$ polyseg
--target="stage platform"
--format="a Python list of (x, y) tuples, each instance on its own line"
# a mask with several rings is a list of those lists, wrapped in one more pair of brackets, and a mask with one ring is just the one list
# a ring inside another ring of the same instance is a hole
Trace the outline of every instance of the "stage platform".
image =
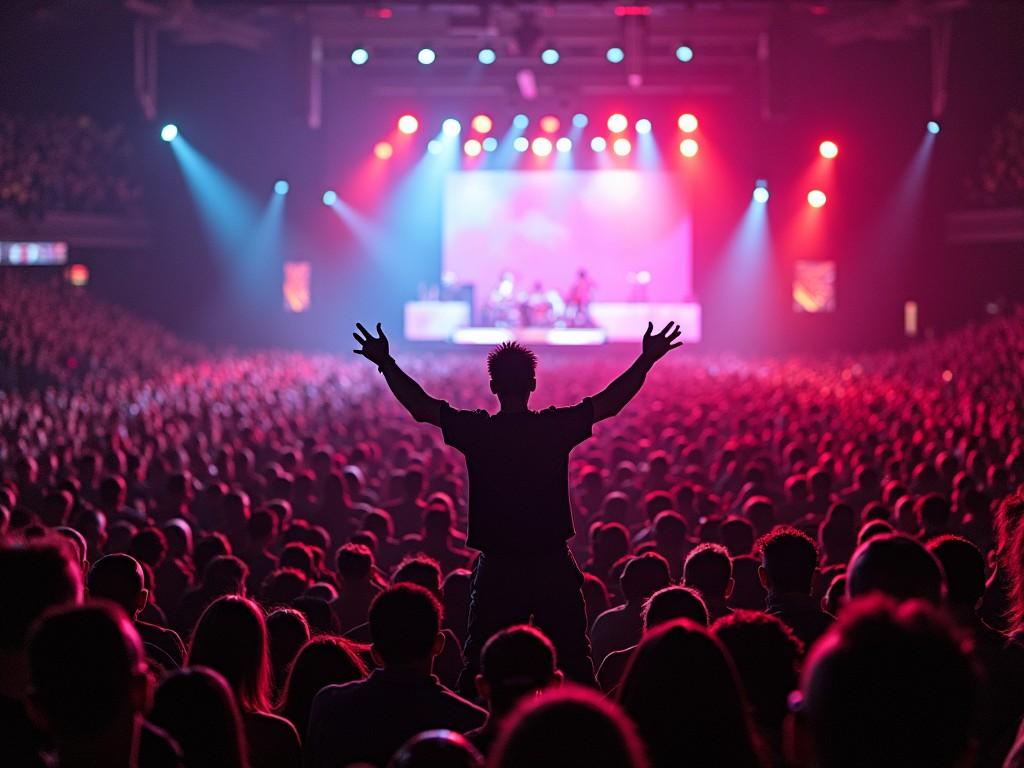
[(448, 342), (463, 345), (494, 345), (513, 340), (535, 346), (590, 346), (611, 343), (640, 341), (649, 321), (659, 330), (669, 322), (679, 322), (682, 331), (681, 340), (687, 343), (698, 343), (701, 338), (701, 305), (695, 302), (667, 303), (593, 302), (589, 312), (595, 326), (583, 328), (556, 327), (552, 328), (473, 326), (470, 321), (472, 311), (468, 302), (454, 301), (418, 301), (405, 304), (404, 335), (410, 341)]

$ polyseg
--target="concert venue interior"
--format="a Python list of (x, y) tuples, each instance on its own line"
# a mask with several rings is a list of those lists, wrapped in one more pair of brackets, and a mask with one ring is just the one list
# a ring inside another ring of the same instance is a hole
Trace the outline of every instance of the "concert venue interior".
[(0, 9), (0, 766), (374, 766), (1024, 766), (1024, 426), (1024, 3), (1008, 0), (45, 0)]

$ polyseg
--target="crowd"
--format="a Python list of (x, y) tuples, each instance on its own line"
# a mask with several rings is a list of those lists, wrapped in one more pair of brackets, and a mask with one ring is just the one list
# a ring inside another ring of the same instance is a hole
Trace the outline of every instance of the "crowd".
[[(0, 353), (42, 373), (38, 385), (0, 392), (0, 754), (4, 765), (275, 766), (774, 766), (1024, 766), (1024, 748), (1015, 743), (1024, 706), (1024, 410), (1024, 313), (1012, 313), (902, 351), (829, 361), (740, 359), (679, 354), (654, 368), (637, 398), (575, 449), (568, 467), (574, 538), (594, 674), (589, 683), (562, 663), (559, 642), (529, 617), (486, 637), (473, 675), (463, 672), (476, 552), (467, 538), (468, 472), (450, 434), (416, 422), (392, 396), (376, 367), (356, 358), (275, 353), (217, 356), (203, 353), (143, 323), (111, 322), (111, 310), (76, 295), (73, 323), (54, 317), (57, 287), (6, 283), (0, 294)], [(616, 354), (587, 357), (541, 351), (533, 407), (577, 402), (605, 387), (624, 367)], [(477, 353), (398, 355), (427, 392), (461, 407), (495, 409)], [(507, 590), (543, 590), (546, 571), (507, 574)], [(73, 378), (50, 370), (70, 352), (87, 363)]]
[(1024, 109), (1011, 109), (993, 128), (989, 142), (979, 160), (975, 170), (965, 183), (972, 202), (988, 207), (1021, 205), (1024, 200)]
[(26, 218), (39, 218), (50, 212), (96, 213), (126, 215), (140, 213), (143, 188), (130, 170), (133, 166), (132, 148), (121, 125), (104, 126), (89, 116), (36, 115), (32, 116), (0, 111), (0, 210), (9, 209)]

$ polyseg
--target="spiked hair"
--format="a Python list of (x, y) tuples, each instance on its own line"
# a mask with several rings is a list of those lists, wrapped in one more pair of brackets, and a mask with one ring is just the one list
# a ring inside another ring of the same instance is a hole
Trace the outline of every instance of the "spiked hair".
[(487, 364), (488, 372), (497, 392), (515, 392), (529, 390), (534, 377), (538, 361), (536, 355), (530, 350), (517, 342), (513, 341), (503, 343), (491, 351), (487, 358)]

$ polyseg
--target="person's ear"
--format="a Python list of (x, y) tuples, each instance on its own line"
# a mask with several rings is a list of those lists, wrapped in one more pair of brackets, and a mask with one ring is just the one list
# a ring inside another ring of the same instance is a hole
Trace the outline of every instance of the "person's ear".
[(768, 583), (767, 572), (763, 566), (758, 566), (758, 571), (757, 571), (760, 583), (767, 591), (768, 588)]
[(438, 632), (435, 638), (432, 649), (432, 655), (435, 657), (439, 656), (442, 652), (445, 646), (446, 639), (443, 632)]
[(148, 603), (149, 592), (148, 589), (142, 588), (139, 593), (136, 600), (136, 614), (141, 613), (145, 608)]
[(724, 595), (725, 600), (730, 598), (734, 590), (735, 586), (735, 580), (730, 577), (729, 581), (728, 581)]
[(490, 702), (492, 692), (491, 687), (483, 675), (477, 674), (474, 679), (475, 687), (479, 695), (483, 701)]

